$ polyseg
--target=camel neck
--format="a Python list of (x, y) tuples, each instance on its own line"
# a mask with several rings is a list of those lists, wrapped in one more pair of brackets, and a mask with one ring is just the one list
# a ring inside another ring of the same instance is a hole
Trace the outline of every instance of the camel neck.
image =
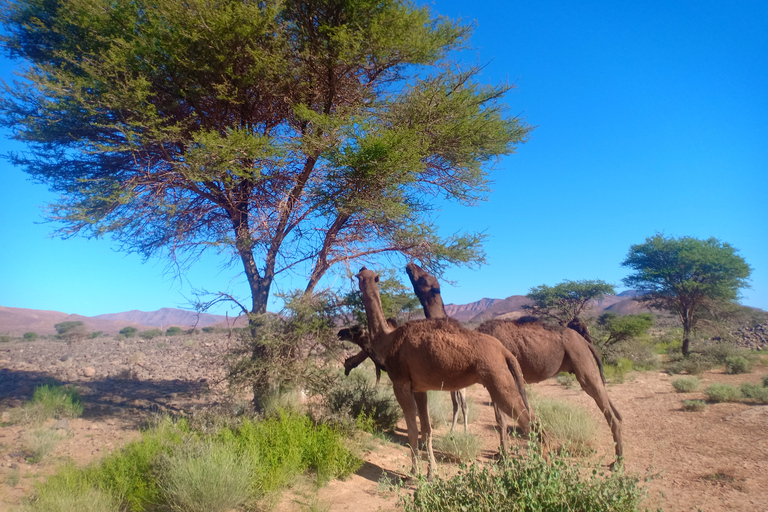
[(378, 287), (375, 282), (370, 282), (360, 281), (360, 288), (367, 318), (369, 330), (374, 340), (392, 331), (392, 330), (386, 321), (381, 303), (380, 295)]
[(445, 311), (444, 305), (440, 296), (441, 295), (434, 295), (427, 300), (421, 300), (424, 313), (426, 318), (432, 319), (447, 318), (448, 316)]

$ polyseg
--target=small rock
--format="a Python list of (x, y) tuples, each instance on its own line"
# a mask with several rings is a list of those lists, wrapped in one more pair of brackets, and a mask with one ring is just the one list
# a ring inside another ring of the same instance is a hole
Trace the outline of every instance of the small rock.
[(82, 374), (86, 377), (91, 377), (95, 376), (96, 372), (96, 370), (92, 367), (87, 367), (82, 370)]
[(53, 427), (56, 429), (63, 429), (65, 430), (69, 428), (68, 419), (64, 418), (57, 420)]

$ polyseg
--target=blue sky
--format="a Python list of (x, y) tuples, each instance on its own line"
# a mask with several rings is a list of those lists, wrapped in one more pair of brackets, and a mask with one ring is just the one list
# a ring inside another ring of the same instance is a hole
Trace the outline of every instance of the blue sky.
[[(438, 216), (443, 232), (484, 231), (488, 264), (476, 269), (454, 268), (445, 275), (444, 301), (460, 303), (526, 293), (532, 286), (557, 283), (565, 279), (602, 279), (620, 286), (628, 271), (620, 265), (631, 246), (658, 232), (671, 236), (716, 237), (733, 245), (753, 268), (752, 288), (744, 291), (742, 303), (768, 310), (768, 29), (768, 2), (761, 0), (710, 1), (580, 2), (542, 0), (466, 2), (435, 0), (429, 4), (434, 12), (476, 23), (471, 50), (461, 55), (465, 62), (485, 65), (481, 79), (489, 84), (507, 80), (518, 87), (506, 97), (510, 112), (536, 127), (529, 141), (493, 167), (493, 191), (488, 201), (471, 209), (446, 204)], [(167, 262), (116, 252), (108, 240), (51, 239), (52, 224), (42, 224), (41, 207), (54, 198), (43, 185), (31, 183), (22, 171), (0, 161), (0, 305), (92, 315), (136, 309), (150, 311), (165, 307), (185, 307), (193, 288), (229, 291), (246, 296), (238, 268), (223, 268), (221, 259), (212, 254), (199, 262), (180, 280), (164, 272)], [(298, 275), (276, 282), (277, 291), (303, 286), (303, 276)], [(16, 64), (0, 59), (0, 74), (7, 79)], [(2, 151), (21, 147), (0, 134)], [(328, 283), (349, 286), (340, 276)], [(280, 308), (273, 299), (271, 311)]]

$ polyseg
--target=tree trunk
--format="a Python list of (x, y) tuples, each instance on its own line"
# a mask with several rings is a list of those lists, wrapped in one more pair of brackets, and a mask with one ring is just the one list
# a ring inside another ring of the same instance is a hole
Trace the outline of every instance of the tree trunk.
[(683, 322), (683, 329), (682, 352), (685, 358), (690, 355), (690, 335), (692, 328), (692, 314), (689, 310), (685, 310), (682, 316)]

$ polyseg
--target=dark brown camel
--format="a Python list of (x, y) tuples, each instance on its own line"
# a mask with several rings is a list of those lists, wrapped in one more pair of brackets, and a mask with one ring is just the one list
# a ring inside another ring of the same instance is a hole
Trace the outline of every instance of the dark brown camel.
[[(593, 398), (604, 415), (612, 431), (617, 460), (621, 459), (623, 455), (621, 428), (622, 419), (620, 414), (608, 397), (604, 382), (601, 359), (595, 348), (573, 329), (547, 326), (533, 317), (524, 317), (517, 320), (491, 320), (479, 325), (477, 331), (497, 338), (514, 354), (520, 364), (526, 383), (537, 383), (552, 377), (561, 372), (570, 372), (574, 373), (583, 390)], [(440, 318), (446, 316), (437, 279), (425, 272), (415, 264), (409, 263), (406, 268), (414, 286), (414, 291), (424, 307), (425, 315), (429, 318)]]
[[(412, 473), (418, 473), (418, 429), (416, 421), (417, 408), (421, 417), (429, 459), (428, 479), (433, 476), (435, 466), (426, 396), (427, 390), (443, 390), (452, 391), (465, 388), (479, 382), (488, 389), (492, 399), (504, 413), (516, 419), (524, 433), (530, 432), (530, 415), (519, 365), (512, 354), (495, 338), (472, 331), (449, 319), (429, 319), (409, 322), (393, 330), (385, 321), (378, 286), (379, 276), (364, 267), (357, 275), (371, 335), (372, 355), (382, 361), (388, 371), (395, 395), (405, 415), (412, 458)], [(503, 415), (498, 415), (502, 452), (508, 452), (506, 421)]]

